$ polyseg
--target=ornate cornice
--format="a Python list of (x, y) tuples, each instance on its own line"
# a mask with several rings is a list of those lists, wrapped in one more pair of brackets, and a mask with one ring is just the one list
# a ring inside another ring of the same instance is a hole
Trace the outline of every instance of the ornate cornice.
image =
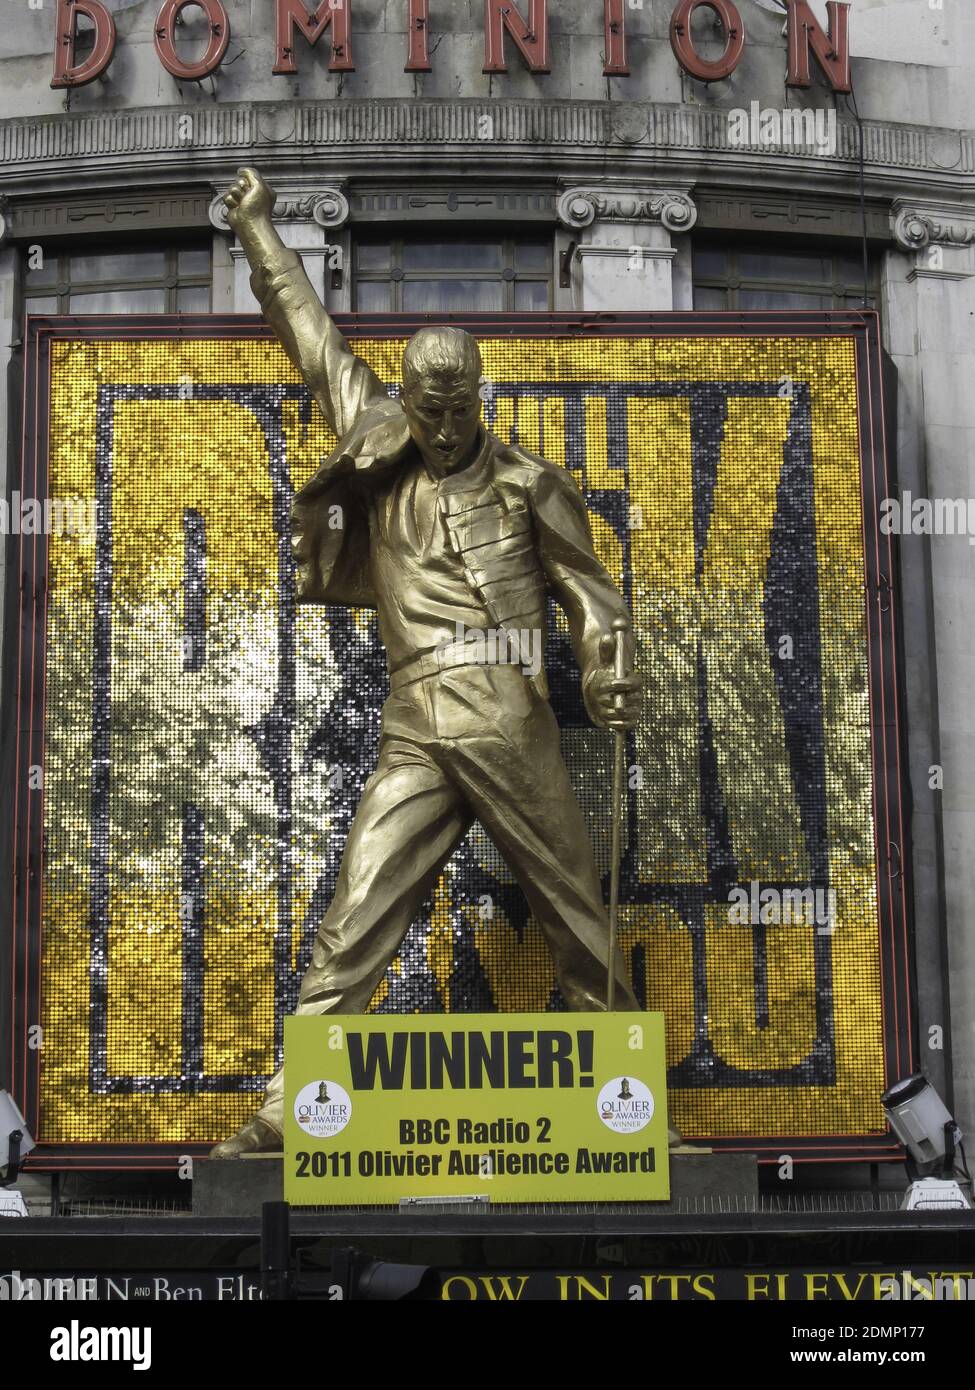
[[(348, 220), (350, 209), (349, 202), (343, 190), (335, 185), (310, 191), (287, 192), (278, 196), (272, 214), (272, 220), (276, 222), (299, 221), (313, 221), (328, 229), (338, 229)], [(232, 234), (222, 193), (217, 193), (209, 205), (209, 221), (219, 231)]]
[(588, 226), (598, 219), (619, 222), (659, 223), (672, 233), (687, 232), (695, 225), (698, 211), (687, 193), (677, 189), (626, 189), (573, 187), (565, 191), (558, 200), (557, 215), (560, 222), (569, 229), (578, 230)]
[(49, 195), (37, 200), (11, 202), (8, 210), (9, 232), (12, 237), (37, 239), (63, 235), (120, 233), (162, 226), (173, 228), (198, 228), (206, 224), (208, 198), (202, 190), (161, 190), (94, 196), (75, 188), (54, 199)]
[(770, 191), (762, 187), (724, 190), (699, 186), (693, 191), (698, 211), (698, 227), (734, 232), (747, 232), (759, 235), (800, 233), (804, 235), (859, 238), (862, 234), (865, 213), (868, 238), (885, 241), (891, 239), (890, 202), (869, 203), (862, 210), (852, 190), (835, 196), (822, 189), (800, 194)]
[[(837, 154), (828, 157), (814, 149), (742, 150), (730, 140), (727, 108), (647, 103), (373, 99), (337, 99), (296, 105), (264, 103), (195, 106), (193, 151), (186, 150), (183, 107), (119, 110), (0, 122), (0, 179), (21, 188), (34, 177), (69, 184), (103, 170), (135, 181), (160, 164), (199, 171), (234, 166), (245, 152), (256, 158), (267, 152), (304, 158), (312, 150), (318, 160), (341, 159), (344, 172), (381, 154), (390, 169), (422, 157), (450, 161), (463, 151), (478, 149), (480, 161), (494, 160), (499, 166), (543, 155), (612, 155), (622, 165), (650, 154), (681, 164), (706, 164), (709, 171), (738, 169), (755, 182), (771, 167), (829, 177), (830, 170), (854, 171), (858, 155), (857, 128), (853, 122), (837, 121)], [(919, 174), (941, 181), (975, 173), (975, 133), (868, 121), (863, 124), (864, 158), (869, 177), (895, 172)], [(492, 139), (484, 139), (485, 119), (489, 116)]]
[(975, 208), (959, 204), (919, 204), (899, 199), (892, 206), (892, 234), (897, 244), (907, 251), (921, 250), (931, 244), (939, 244), (944, 246), (965, 247), (975, 244)]

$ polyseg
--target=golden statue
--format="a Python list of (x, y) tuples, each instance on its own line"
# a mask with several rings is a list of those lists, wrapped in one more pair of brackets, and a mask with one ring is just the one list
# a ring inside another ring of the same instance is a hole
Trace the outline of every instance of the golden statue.
[[(401, 398), (394, 401), (373, 371), (353, 354), (313, 290), (297, 254), (284, 246), (271, 221), (276, 196), (254, 170), (244, 168), (225, 198), (229, 220), (249, 260), (253, 293), (340, 442), (295, 500), (292, 519), (300, 601), (374, 607), (388, 658), (391, 691), (383, 709), (378, 766), (366, 785), (346, 844), (335, 895), (320, 927), (300, 992), (298, 1015), (364, 1012), (421, 905), (474, 820), (479, 819), (518, 881), (551, 949), (563, 998), (572, 1010), (605, 1009), (610, 949), (607, 918), (587, 827), (570, 782), (542, 666), (549, 591), (567, 614), (587, 711), (597, 726), (618, 731), (632, 728), (638, 719), (643, 681), (632, 669), (634, 647), (626, 605), (594, 551), (585, 503), (566, 471), (486, 432), (481, 422), (481, 359), (476, 340), (456, 327), (430, 327), (416, 333), (404, 349)], [(282, 1148), (284, 1082), (279, 1068), (255, 1117), (210, 1155), (223, 1158)], [(616, 1007), (638, 1008), (616, 951)], [(614, 626), (623, 633), (623, 674), (614, 669)]]

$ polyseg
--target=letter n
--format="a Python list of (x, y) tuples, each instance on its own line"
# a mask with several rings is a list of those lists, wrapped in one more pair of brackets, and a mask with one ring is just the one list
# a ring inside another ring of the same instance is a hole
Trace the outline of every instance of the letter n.
[(787, 86), (806, 87), (811, 86), (810, 65), (810, 48), (834, 92), (851, 92), (849, 39), (849, 3), (840, 3), (836, 0), (827, 0), (828, 33), (824, 33), (806, 0), (786, 0), (788, 12)]
[(309, 13), (303, 0), (276, 0), (276, 50), (277, 60), (272, 70), (274, 75), (295, 74), (297, 70), (294, 48), (294, 30), (298, 29), (311, 46), (315, 45), (327, 28), (331, 27), (331, 54), (328, 66), (329, 71), (354, 71), (350, 40), (350, 0), (334, 6), (327, 0), (322, 0), (313, 15)]
[(486, 73), (506, 73), (508, 69), (504, 54), (504, 30), (512, 36), (530, 72), (549, 73), (547, 0), (529, 0), (529, 17), (527, 26), (511, 0), (485, 0), (485, 59), (482, 71)]
[[(56, 30), (53, 77), (50, 84), (52, 88), (79, 87), (97, 79), (107, 67), (113, 57), (116, 40), (116, 25), (113, 17), (99, 0), (58, 0), (56, 14)], [(75, 64), (78, 15), (86, 16), (94, 26), (94, 42), (91, 52), (83, 63)]]
[(429, 0), (408, 0), (408, 59), (404, 70), (408, 72), (431, 71), (428, 46), (429, 20)]
[(605, 55), (603, 75), (629, 75), (630, 69), (627, 61), (624, 0), (604, 0), (604, 21)]

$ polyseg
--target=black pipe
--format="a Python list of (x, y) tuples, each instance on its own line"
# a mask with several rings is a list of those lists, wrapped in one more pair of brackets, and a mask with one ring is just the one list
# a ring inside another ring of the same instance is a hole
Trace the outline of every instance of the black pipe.
[(262, 1215), (260, 1256), (262, 1297), (266, 1300), (286, 1300), (294, 1298), (294, 1281), (290, 1257), (290, 1205), (284, 1201), (271, 1201), (263, 1204)]

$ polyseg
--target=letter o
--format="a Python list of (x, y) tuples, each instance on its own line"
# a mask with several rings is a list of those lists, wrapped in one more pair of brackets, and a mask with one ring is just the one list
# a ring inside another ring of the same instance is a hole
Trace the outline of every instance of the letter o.
[[(670, 32), (671, 46), (679, 64), (689, 75), (705, 82), (717, 81), (728, 77), (738, 65), (742, 55), (745, 39), (744, 25), (740, 14), (733, 0), (681, 0), (671, 17)], [(691, 35), (691, 20), (695, 11), (702, 6), (711, 9), (721, 21), (726, 37), (725, 51), (719, 59), (713, 62), (702, 59), (695, 49)]]
[[(199, 81), (214, 71), (220, 64), (225, 54), (230, 39), (230, 22), (222, 0), (166, 0), (159, 12), (154, 28), (154, 44), (161, 63), (171, 75), (179, 79)], [(186, 8), (194, 5), (204, 10), (209, 23), (210, 37), (206, 51), (197, 63), (185, 63), (178, 55), (175, 44), (175, 27), (178, 16)]]
[[(441, 1299), (447, 1301), (476, 1301), (478, 1297), (477, 1287), (474, 1281), (467, 1276), (459, 1275), (454, 1275), (444, 1280), (441, 1291)], [(461, 1284), (469, 1294), (469, 1299), (454, 1298), (450, 1288), (454, 1284)]]

